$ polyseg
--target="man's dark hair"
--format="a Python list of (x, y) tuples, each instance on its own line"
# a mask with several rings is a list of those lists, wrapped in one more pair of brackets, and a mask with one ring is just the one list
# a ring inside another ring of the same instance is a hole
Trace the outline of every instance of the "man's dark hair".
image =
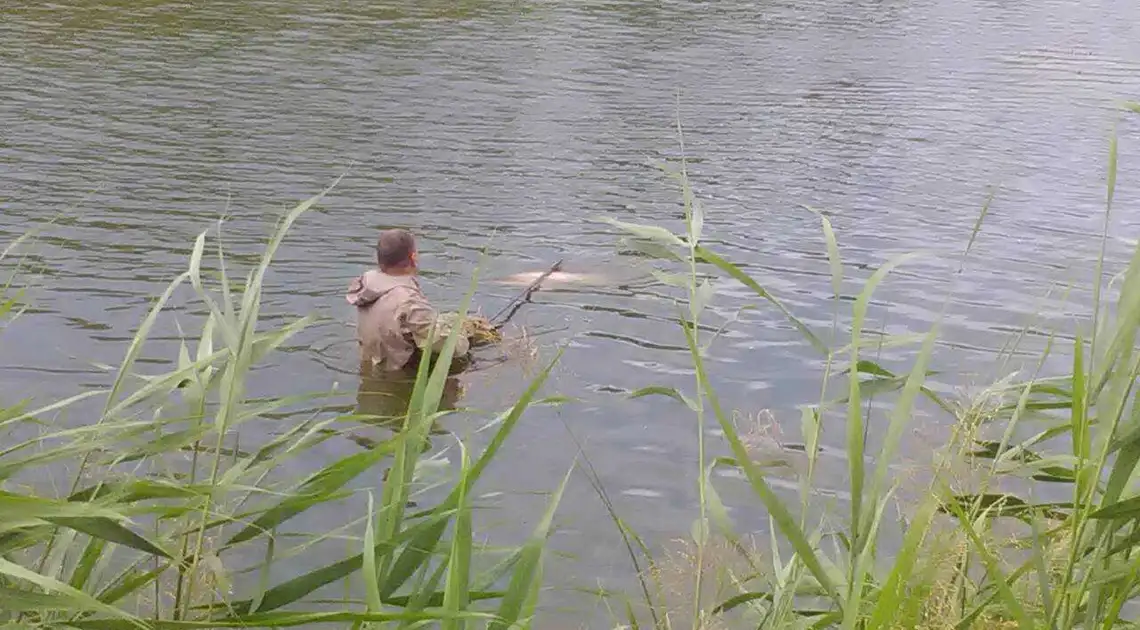
[(381, 232), (378, 238), (376, 247), (377, 261), (381, 268), (394, 268), (403, 266), (410, 262), (411, 256), (416, 250), (415, 238), (409, 231), (401, 229), (389, 229)]

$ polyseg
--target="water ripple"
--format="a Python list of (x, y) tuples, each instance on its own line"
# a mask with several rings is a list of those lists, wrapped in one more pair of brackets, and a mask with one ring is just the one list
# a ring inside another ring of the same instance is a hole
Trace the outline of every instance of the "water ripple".
[[(484, 279), (475, 304), (493, 313), (516, 292), (493, 281), (564, 258), (568, 269), (607, 276), (608, 283), (550, 288), (520, 313), (520, 325), (559, 332), (541, 343), (568, 347), (556, 386), (621, 411), (580, 412), (603, 462), (634, 493), (677, 498), (664, 475), (638, 472), (662, 454), (647, 450), (627, 459), (652, 419), (652, 442), (672, 463), (691, 456), (689, 422), (673, 401), (616, 402), (614, 394), (653, 384), (692, 386), (671, 291), (646, 276), (643, 261), (616, 253), (617, 235), (594, 220), (602, 215), (681, 228), (680, 192), (646, 160), (678, 162), (677, 115), (685, 128), (685, 155), (696, 192), (707, 203), (707, 239), (828, 339), (835, 307), (820, 222), (803, 205), (826, 211), (838, 234), (847, 275), (841, 293), (844, 312), (871, 271), (899, 253), (922, 250), (928, 255), (897, 270), (875, 294), (867, 326), (890, 333), (926, 331), (949, 297), (941, 367), (977, 370), (1026, 325), (1031, 328), (1019, 357), (1045, 345), (1042, 335), (1082, 314), (1103, 218), (1106, 136), (1118, 122), (1116, 101), (1140, 95), (1139, 5), (1101, 6), (1069, 0), (1017, 4), (947, 0), (766, 3), (602, 0), (565, 4), (399, 2), (354, 7), (272, 0), (227, 4), (87, 0), (11, 9), (0, 24), (0, 62), (8, 88), (0, 109), (0, 235), (7, 239), (53, 219), (25, 262), (39, 274), (29, 294), (33, 307), (4, 336), (4, 381), (38, 396), (65, 396), (108, 374), (87, 365), (116, 363), (155, 294), (185, 268), (191, 241), (222, 218), (230, 274), (243, 279), (280, 212), (349, 173), (319, 211), (306, 215), (283, 245), (266, 285), (266, 326), (312, 311), (335, 322), (305, 331), (256, 378), (265, 395), (326, 386), (352, 374), (351, 314), (340, 296), (349, 279), (370, 265), (375, 230), (399, 224), (421, 234), (427, 293), (447, 308), (455, 305), (477, 265)], [(717, 281), (706, 333), (731, 320), (709, 363), (725, 408), (788, 408), (819, 396), (819, 360), (785, 319), (735, 281)], [(1120, 211), (1112, 219), (1109, 258), (1122, 261), (1140, 227), (1140, 216)], [(174, 361), (181, 335), (166, 319), (145, 351), (149, 368)], [(553, 488), (564, 469), (542, 445), (527, 478)], [(684, 501), (658, 500), (649, 528), (687, 520)], [(190, 331), (203, 311), (187, 289), (172, 303), (179, 325)], [(964, 264), (960, 257), (991, 188), (995, 195), (983, 230)], [(1140, 182), (1122, 173), (1116, 201), (1123, 209), (1140, 202)], [(1118, 125), (1123, 153), (1136, 150), (1137, 124), (1126, 119)], [(881, 362), (903, 367), (913, 348), (883, 350)], [(552, 422), (534, 429), (533, 444), (554, 444)], [(494, 398), (495, 384), (482, 383), (471, 395)], [(1049, 291), (1073, 285), (1067, 302)]]

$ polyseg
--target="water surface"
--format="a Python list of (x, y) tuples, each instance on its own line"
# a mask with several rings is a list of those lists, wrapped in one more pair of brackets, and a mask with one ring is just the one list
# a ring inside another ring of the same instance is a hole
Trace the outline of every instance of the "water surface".
[[(490, 517), (494, 537), (509, 542), (532, 525), (544, 498), (572, 463), (577, 435), (626, 519), (654, 545), (686, 535), (695, 512), (696, 427), (692, 418), (666, 399), (627, 400), (624, 394), (649, 384), (690, 387), (692, 378), (670, 294), (614, 248), (618, 236), (597, 217), (680, 225), (679, 191), (646, 161), (678, 158), (677, 120), (682, 121), (691, 177), (709, 212), (706, 232), (712, 246), (741, 265), (823, 334), (832, 323), (828, 264), (814, 207), (831, 216), (848, 266), (847, 295), (881, 262), (904, 251), (930, 252), (884, 285), (868, 325), (893, 332), (926, 331), (956, 280), (938, 360), (944, 390), (994, 378), (996, 351), (1023, 325), (1047, 332), (1083, 313), (1079, 289), (1064, 303), (1050, 288), (1089, 281), (1102, 225), (1108, 138), (1115, 127), (1121, 138), (1121, 177), (1108, 245), (1117, 260), (1137, 233), (1137, 120), (1120, 117), (1115, 104), (1140, 93), (1140, 7), (1121, 1), (857, 0), (849, 2), (394, 2), (349, 8), (341, 3), (264, 0), (239, 3), (85, 0), (0, 8), (0, 75), (6, 88), (0, 107), (0, 236), (6, 240), (54, 219), (31, 258), (34, 310), (6, 331), (0, 356), (0, 396), (61, 397), (106, 381), (153, 295), (184, 268), (193, 237), (225, 215), (224, 243), (236, 252), (257, 252), (278, 213), (348, 172), (320, 211), (304, 216), (289, 238), (269, 279), (266, 322), (319, 312), (333, 321), (309, 330), (257, 372), (251, 386), (262, 396), (338, 386), (356, 392), (351, 321), (341, 295), (350, 278), (367, 267), (377, 229), (407, 226), (421, 236), (427, 290), (444, 307), (455, 305), (478, 264), (486, 278), (539, 270), (562, 257), (568, 270), (610, 275), (612, 283), (547, 290), (519, 318), (540, 336), (543, 357), (568, 348), (548, 389), (579, 398), (573, 406), (530, 413), (487, 483), (505, 509)], [(710, 322), (738, 318), (712, 348), (711, 368), (726, 406), (747, 415), (768, 408), (792, 440), (798, 430), (796, 405), (819, 397), (820, 360), (772, 308), (736, 312), (752, 300), (746, 289), (722, 280)], [(628, 585), (630, 575), (609, 522), (588, 484), (579, 477), (567, 492), (555, 546), (574, 555), (556, 562), (555, 582), (586, 587)], [(464, 403), (492, 408), (509, 401), (526, 371), (511, 365), (471, 378)], [(824, 488), (843, 488), (842, 431), (828, 429)], [(145, 358), (160, 365), (176, 358), (174, 321), (168, 320)], [(958, 256), (991, 189), (994, 196), (984, 229), (960, 276)], [(484, 283), (476, 302), (496, 311), (515, 288)], [(766, 523), (743, 510), (740, 529), (760, 532)], [(884, 364), (904, 368), (908, 351), (883, 352)], [(356, 447), (344, 441), (324, 452), (330, 461)], [(1042, 338), (1031, 336), (1022, 348), (1030, 355)]]

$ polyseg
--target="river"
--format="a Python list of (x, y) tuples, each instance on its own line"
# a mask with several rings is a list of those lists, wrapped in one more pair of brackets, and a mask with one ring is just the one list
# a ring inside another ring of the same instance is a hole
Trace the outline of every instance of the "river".
[[(1109, 241), (1110, 258), (1119, 262), (1138, 232), (1140, 116), (1120, 114), (1119, 101), (1140, 97), (1140, 5), (1120, 0), (1016, 2), (973, 0), (490, 2), (475, 0), (375, 3), (76, 0), (58, 4), (0, 4), (0, 241), (54, 219), (29, 258), (31, 308), (0, 340), (0, 396), (56, 399), (105, 382), (153, 296), (184, 268), (193, 237), (225, 214), (224, 240), (236, 252), (257, 252), (278, 213), (347, 174), (322, 205), (296, 225), (270, 274), (265, 319), (271, 324), (313, 312), (331, 318), (301, 335), (257, 371), (251, 385), (257, 396), (356, 386), (351, 321), (342, 294), (349, 280), (368, 266), (377, 229), (398, 224), (420, 235), (426, 290), (442, 307), (454, 306), (479, 264), (484, 282), (475, 302), (492, 313), (516, 290), (489, 281), (565, 259), (565, 269), (605, 277), (597, 284), (552, 286), (519, 314), (546, 359), (567, 348), (547, 390), (576, 398), (575, 403), (530, 412), (485, 483), (499, 509), (487, 524), (499, 539), (518, 542), (576, 456), (576, 435), (625, 519), (654, 546), (688, 534), (695, 513), (696, 429), (692, 417), (668, 398), (628, 399), (627, 393), (651, 384), (692, 388), (687, 353), (668, 290), (648, 277), (642, 260), (620, 255), (616, 235), (599, 217), (679, 226), (680, 194), (648, 161), (679, 158), (678, 119), (696, 192), (706, 205), (709, 245), (741, 265), (827, 338), (833, 310), (826, 250), (813, 207), (829, 214), (849, 271), (843, 290), (851, 297), (872, 268), (905, 251), (928, 252), (883, 285), (867, 326), (896, 333), (926, 331), (954, 287), (935, 367), (946, 392), (1000, 377), (996, 353), (1021, 327), (1067, 330), (1083, 308), (1102, 229), (1109, 136), (1119, 133), (1121, 172)], [(818, 399), (821, 361), (773, 308), (737, 312), (752, 299), (742, 286), (719, 280), (710, 323), (737, 318), (710, 350), (711, 373), (727, 408), (751, 415), (768, 408), (790, 442), (799, 433), (796, 405)], [(588, 483), (576, 476), (563, 501), (550, 578), (563, 588), (625, 587), (632, 576), (613, 527)], [(486, 408), (509, 403), (530, 367), (508, 364), (470, 378), (464, 403)], [(827, 430), (823, 489), (844, 487), (841, 429)], [(159, 369), (177, 357), (172, 317), (147, 349), (143, 368)], [(992, 190), (990, 213), (960, 276), (958, 256)], [(914, 348), (883, 352), (883, 363), (904, 370)], [(1029, 359), (1044, 343), (1037, 333), (1021, 347)], [(328, 461), (356, 447), (329, 442)], [(766, 522), (743, 519), (742, 530), (763, 532)], [(1067, 303), (1049, 289), (1076, 284)], [(320, 514), (298, 519), (319, 528)]]

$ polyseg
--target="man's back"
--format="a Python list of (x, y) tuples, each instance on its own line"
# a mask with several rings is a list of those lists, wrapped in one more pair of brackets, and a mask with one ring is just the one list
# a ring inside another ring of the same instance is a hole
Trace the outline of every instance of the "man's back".
[[(435, 311), (423, 293), (416, 278), (410, 275), (391, 275), (376, 268), (353, 280), (345, 299), (357, 308), (357, 336), (363, 361), (370, 361), (381, 370), (392, 371), (404, 368), (418, 349), (423, 349), (430, 344), (432, 352), (438, 352), (442, 346), (447, 331), (435, 331), (436, 337), (433, 344), (431, 337), (437, 319)], [(456, 356), (465, 354), (468, 350), (466, 338), (461, 338), (456, 348)]]

